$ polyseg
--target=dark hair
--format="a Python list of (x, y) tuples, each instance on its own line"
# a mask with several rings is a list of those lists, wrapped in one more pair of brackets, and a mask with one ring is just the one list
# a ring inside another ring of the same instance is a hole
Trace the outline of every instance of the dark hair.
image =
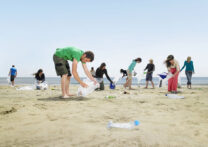
[(15, 67), (15, 65), (12, 65), (12, 67)]
[(41, 69), (40, 69), (37, 71), (38, 72), (33, 75), (37, 76), (44, 71)]
[(101, 69), (107, 65), (104, 63), (102, 63), (99, 68)]
[(87, 51), (83, 53), (86, 55), (86, 58), (90, 59), (91, 63), (94, 59), (94, 53), (90, 51)]
[(174, 59), (174, 56), (173, 55), (169, 55), (166, 60), (165, 62), (166, 66), (166, 67), (170, 67), (171, 65), (170, 61)]
[(137, 58), (133, 61), (139, 62), (137, 61), (142, 62), (142, 59), (141, 58)]
[(94, 67), (91, 67), (91, 70), (94, 70)]
[(122, 73), (126, 71), (124, 69), (120, 69), (121, 74)]

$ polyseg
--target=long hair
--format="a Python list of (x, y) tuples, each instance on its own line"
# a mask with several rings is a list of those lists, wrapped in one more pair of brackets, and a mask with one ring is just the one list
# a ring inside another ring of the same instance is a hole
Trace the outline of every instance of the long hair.
[(174, 59), (174, 56), (173, 55), (169, 55), (166, 60), (165, 63), (167, 68), (171, 66), (171, 65), (170, 61)]
[(40, 69), (37, 71), (38, 72), (33, 75), (38, 76), (39, 76), (39, 74), (43, 72), (43, 71), (44, 70)]
[(102, 69), (104, 69), (102, 68), (106, 66), (106, 64), (104, 63), (102, 63), (99, 68)]

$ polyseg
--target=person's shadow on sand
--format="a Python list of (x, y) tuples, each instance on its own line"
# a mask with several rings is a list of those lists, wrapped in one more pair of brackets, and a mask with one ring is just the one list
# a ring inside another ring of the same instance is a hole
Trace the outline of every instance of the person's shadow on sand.
[(82, 97), (78, 97), (64, 98), (66, 99), (59, 97), (51, 97), (47, 98), (40, 98), (36, 100), (45, 101), (86, 101), (90, 100), (90, 98)]

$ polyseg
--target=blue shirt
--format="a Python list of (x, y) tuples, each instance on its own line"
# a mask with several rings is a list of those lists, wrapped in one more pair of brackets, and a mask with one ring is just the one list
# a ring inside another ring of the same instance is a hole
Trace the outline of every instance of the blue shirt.
[(186, 60), (184, 63), (184, 65), (181, 69), (181, 71), (186, 67), (185, 71), (190, 71), (194, 72), (194, 68), (193, 61), (190, 61), (189, 64)]
[(129, 72), (132, 73), (132, 71), (133, 71), (135, 67), (137, 62), (136, 62), (134, 59), (128, 68)]
[(10, 70), (12, 76), (15, 76), (17, 71), (16, 68), (12, 67)]

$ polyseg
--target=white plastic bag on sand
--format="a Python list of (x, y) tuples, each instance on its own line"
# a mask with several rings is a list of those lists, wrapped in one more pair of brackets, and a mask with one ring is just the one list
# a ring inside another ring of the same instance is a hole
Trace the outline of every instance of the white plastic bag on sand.
[(168, 94), (166, 95), (168, 98), (175, 99), (184, 99), (184, 96), (180, 96), (176, 94)]
[(38, 84), (37, 82), (36, 87), (36, 89), (41, 90), (47, 90), (48, 88), (48, 84), (45, 82)]
[(31, 86), (23, 86), (25, 87), (16, 88), (16, 90), (21, 90), (25, 91), (30, 90), (34, 90), (35, 88), (35, 86), (33, 85)]
[(94, 82), (88, 79), (85, 79), (83, 82), (87, 84), (88, 86), (89, 87), (85, 88), (80, 85), (78, 89), (77, 96), (83, 96), (84, 97), (91, 93), (97, 88), (99, 87), (99, 86), (98, 82), (95, 86)]

